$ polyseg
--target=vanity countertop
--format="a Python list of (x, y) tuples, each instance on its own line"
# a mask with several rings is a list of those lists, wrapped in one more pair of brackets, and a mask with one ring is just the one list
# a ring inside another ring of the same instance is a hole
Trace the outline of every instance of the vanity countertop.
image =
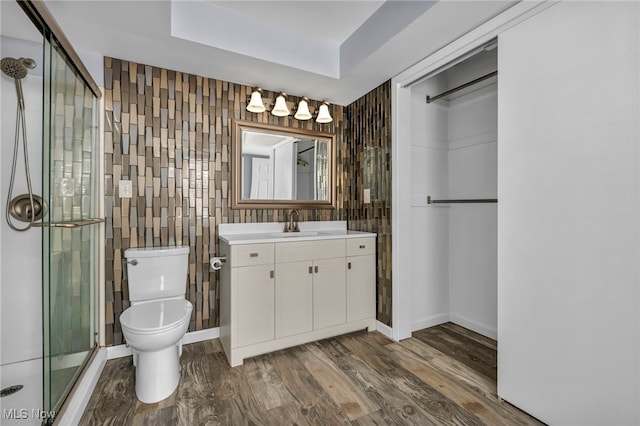
[(283, 232), (284, 224), (279, 222), (259, 223), (219, 224), (219, 239), (230, 245), (241, 244), (270, 243), (282, 242), (305, 241), (370, 237), (376, 237), (376, 233), (347, 230), (347, 221), (316, 221), (312, 222), (299, 222), (300, 232)]

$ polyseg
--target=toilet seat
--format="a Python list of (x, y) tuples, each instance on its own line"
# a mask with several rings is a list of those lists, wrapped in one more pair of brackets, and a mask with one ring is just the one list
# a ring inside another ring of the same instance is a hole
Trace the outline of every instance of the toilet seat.
[(165, 332), (181, 325), (188, 320), (191, 314), (190, 302), (184, 299), (176, 300), (159, 300), (137, 304), (130, 307), (123, 312), (120, 317), (120, 321), (123, 326), (138, 334), (155, 334)]

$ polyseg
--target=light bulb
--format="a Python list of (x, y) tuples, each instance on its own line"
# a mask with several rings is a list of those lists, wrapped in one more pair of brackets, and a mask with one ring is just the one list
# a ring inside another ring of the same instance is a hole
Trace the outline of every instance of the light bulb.
[(299, 120), (308, 120), (312, 118), (312, 116), (309, 110), (308, 103), (308, 98), (304, 97), (299, 101), (298, 107), (296, 113), (294, 117), (295, 118)]
[(285, 98), (286, 94), (284, 93), (280, 93), (277, 98), (274, 106), (271, 112), (274, 116), (282, 117), (290, 115), (290, 112), (287, 106)]
[(252, 92), (250, 101), (246, 108), (247, 111), (255, 113), (263, 113), (266, 109), (261, 96), (261, 89), (257, 88)]
[(327, 102), (323, 102), (323, 103), (319, 108), (318, 115), (316, 119), (316, 122), (321, 123), (328, 123), (333, 121), (333, 119), (331, 115), (330, 114)]

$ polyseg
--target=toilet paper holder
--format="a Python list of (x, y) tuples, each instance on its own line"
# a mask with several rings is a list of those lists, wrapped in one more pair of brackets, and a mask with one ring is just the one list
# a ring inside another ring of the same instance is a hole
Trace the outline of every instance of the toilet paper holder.
[(210, 261), (210, 265), (212, 270), (219, 270), (222, 268), (223, 264), (227, 262), (227, 256), (225, 255), (221, 255), (223, 256), (211, 257)]

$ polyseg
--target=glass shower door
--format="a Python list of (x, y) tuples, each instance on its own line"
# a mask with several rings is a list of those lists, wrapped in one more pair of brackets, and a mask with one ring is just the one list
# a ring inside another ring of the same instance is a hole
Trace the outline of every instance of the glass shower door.
[(47, 213), (43, 220), (43, 282), (44, 410), (57, 412), (76, 381), (96, 344), (97, 317), (96, 304), (99, 221), (95, 219), (97, 215), (98, 104), (97, 100), (51, 36), (45, 36), (45, 60), (44, 93), (43, 199), (47, 201)]

